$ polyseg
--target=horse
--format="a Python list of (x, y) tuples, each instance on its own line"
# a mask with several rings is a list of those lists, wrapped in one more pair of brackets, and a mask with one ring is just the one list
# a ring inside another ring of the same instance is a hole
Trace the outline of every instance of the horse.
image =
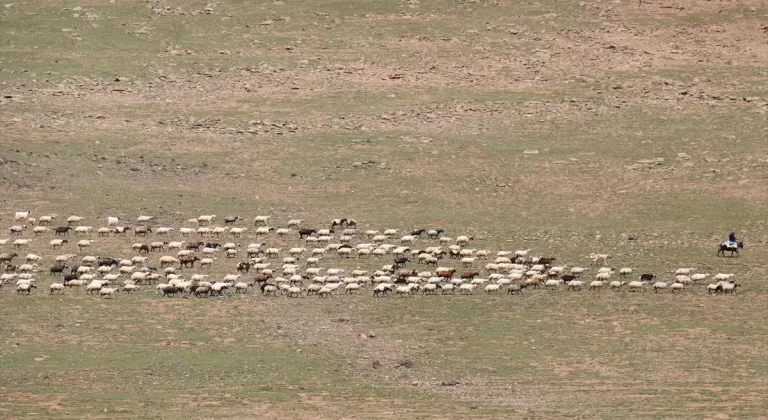
[(730, 256), (733, 257), (735, 252), (736, 256), (740, 255), (739, 254), (739, 249), (744, 249), (743, 241), (739, 241), (735, 247), (729, 246), (729, 243), (727, 242), (720, 244), (718, 248), (717, 256), (721, 256), (725, 257), (725, 252), (731, 252)]

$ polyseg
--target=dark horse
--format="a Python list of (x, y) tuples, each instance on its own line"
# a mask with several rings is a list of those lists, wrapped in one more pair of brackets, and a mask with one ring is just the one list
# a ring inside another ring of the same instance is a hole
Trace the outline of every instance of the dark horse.
[(735, 247), (728, 246), (728, 243), (723, 243), (719, 245), (718, 250), (717, 256), (725, 256), (725, 252), (730, 252), (730, 256), (733, 257), (735, 252), (736, 256), (740, 255), (739, 254), (739, 249), (744, 249), (743, 241), (739, 241)]

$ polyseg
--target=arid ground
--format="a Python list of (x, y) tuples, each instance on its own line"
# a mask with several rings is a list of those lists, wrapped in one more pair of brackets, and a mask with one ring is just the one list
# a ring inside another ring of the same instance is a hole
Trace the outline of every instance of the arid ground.
[[(363, 229), (443, 228), (448, 236), (473, 235), (472, 248), (498, 250), (531, 249), (532, 255), (556, 257), (559, 264), (589, 266), (588, 253), (611, 253), (609, 264), (672, 279), (672, 269), (691, 266), (704, 273), (735, 273), (743, 288), (734, 296), (710, 296), (702, 282), (680, 293), (527, 290), (521, 295), (424, 296), (372, 298), (370, 291), (327, 298), (264, 297), (258, 291), (218, 298), (162, 298), (151, 289), (103, 300), (79, 290), (48, 296), (48, 268), (61, 252), (131, 258), (131, 244), (159, 239), (96, 237), (91, 249), (80, 253), (72, 241), (62, 252), (47, 247), (54, 234), (33, 237), (28, 250), (43, 256), (37, 290), (27, 297), (16, 295), (13, 281), (0, 288), (0, 418), (357, 418), (634, 418), (767, 418), (768, 377), (768, 3), (757, 0), (482, 1), (392, 0), (244, 1), (4, 0), (0, 19), (0, 238), (9, 238), (15, 210), (59, 216), (53, 228), (75, 213), (97, 229), (114, 215), (133, 225), (139, 214), (155, 215), (155, 226), (179, 227), (200, 214), (241, 215), (250, 232), (237, 243), (263, 242), (286, 249), (299, 243), (298, 236), (255, 238), (252, 217), (269, 214), (275, 227), (300, 217), (306, 227), (329, 227), (331, 218), (354, 217)], [(716, 258), (716, 247), (732, 229), (746, 244), (739, 258)], [(377, 269), (389, 260), (344, 260), (328, 255), (322, 266)], [(220, 258), (207, 272), (213, 278), (234, 272), (235, 260)], [(437, 245), (425, 238), (411, 247)]]

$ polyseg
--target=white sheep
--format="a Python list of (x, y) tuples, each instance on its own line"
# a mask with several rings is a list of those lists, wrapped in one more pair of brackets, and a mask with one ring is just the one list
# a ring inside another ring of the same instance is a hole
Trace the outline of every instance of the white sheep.
[(182, 228), (180, 228), (179, 231), (182, 236), (189, 236), (196, 231), (195, 230), (195, 229), (184, 227)]
[(474, 284), (468, 283), (470, 284), (462, 284), (459, 286), (459, 290), (461, 294), (467, 294), (471, 295), (475, 286), (475, 284)]
[(33, 228), (33, 233), (34, 235), (38, 235), (46, 233), (50, 231), (50, 229), (46, 227), (42, 226), (37, 226)]
[(499, 291), (501, 286), (500, 284), (487, 284), (484, 289), (487, 294), (494, 293)]
[(632, 273), (633, 273), (634, 269), (629, 267), (624, 267), (619, 270), (620, 279), (626, 277)]
[(346, 284), (345, 289), (345, 294), (353, 294), (353, 292), (358, 291), (361, 287), (358, 283), (354, 282)]
[(590, 283), (589, 290), (592, 291), (597, 290), (597, 291), (601, 290), (604, 283), (604, 282), (599, 280), (595, 280)]
[(735, 274), (731, 273), (725, 274), (727, 273), (717, 273), (719, 274), (715, 275), (713, 279), (716, 281), (727, 281), (731, 279), (731, 278), (735, 276)]
[(64, 292), (65, 287), (63, 283), (53, 283), (49, 286), (50, 292), (51, 295), (55, 292), (59, 292), (59, 294), (63, 294)]
[(583, 281), (575, 280), (571, 280), (571, 281), (567, 283), (568, 289), (576, 291), (580, 291), (584, 284), (584, 282)]
[(209, 225), (216, 217), (216, 215), (201, 215), (196, 219), (199, 226)]
[(303, 221), (303, 219), (292, 219), (287, 222), (288, 229), (289, 228), (298, 228), (299, 226)]
[(16, 290), (17, 294), (24, 293), (25, 291), (27, 296), (31, 293), (31, 289), (33, 288), (37, 289), (37, 286), (31, 283), (22, 283), (17, 286), (15, 290)]
[(127, 292), (125, 293), (131, 293), (140, 290), (140, 286), (133, 284), (125, 284), (123, 287), (123, 291)]
[(398, 234), (399, 230), (400, 229), (386, 229), (383, 234), (384, 236), (388, 237), (392, 237)]
[(90, 226), (77, 226), (74, 230), (75, 234), (78, 235), (90, 235), (94, 229)]
[(103, 287), (99, 289), (99, 293), (101, 298), (111, 298), (115, 293), (120, 291), (116, 288)]
[(674, 293), (678, 293), (686, 286), (682, 283), (674, 282), (669, 286), (670, 292)]
[(30, 211), (18, 211), (20, 212), (15, 212), (15, 215), (14, 220), (17, 221), (22, 220), (26, 220), (30, 215)]
[(476, 258), (474, 257), (466, 257), (461, 259), (461, 264), (462, 262), (463, 267), (472, 267), (473, 264)]
[(582, 274), (588, 271), (588, 268), (578, 267), (572, 267), (570, 271), (572, 275), (578, 277)]
[(118, 217), (108, 216), (107, 219), (107, 226), (115, 226), (119, 225), (119, 219)]
[(697, 281), (704, 280), (709, 277), (710, 274), (706, 273), (697, 273), (690, 275), (690, 278), (693, 283), (696, 283)]
[(19, 248), (20, 248), (24, 247), (28, 245), (32, 242), (31, 239), (16, 239), (13, 243), (14, 247)]
[(610, 283), (611, 289), (619, 289), (623, 287), (626, 283), (627, 282), (621, 281), (613, 281)]
[(611, 277), (611, 273), (609, 272), (604, 272), (602, 273), (598, 273), (596, 276), (596, 280), (601, 281), (608, 281)]
[(654, 292), (658, 293), (660, 290), (664, 290), (667, 288), (668, 284), (667, 282), (657, 282), (653, 284), (653, 286)]
[(630, 291), (633, 291), (642, 290), (645, 283), (646, 282), (638, 281), (631, 281), (628, 285)]
[(563, 280), (550, 279), (545, 282), (545, 287), (546, 289), (553, 290), (559, 288), (559, 285), (563, 283)]
[(248, 283), (244, 282), (238, 282), (234, 285), (235, 293), (247, 293), (248, 285), (249, 287)]
[(673, 273), (673, 274), (678, 275), (688, 275), (692, 273), (692, 272), (696, 270), (695, 268), (677, 268)]
[(518, 250), (514, 252), (514, 255), (517, 257), (526, 257), (530, 251), (530, 249), (525, 249), (527, 250)]
[(467, 246), (472, 239), (473, 241), (473, 237), (471, 236), (461, 235), (463, 236), (458, 236), (456, 239), (456, 244), (462, 246)]
[(165, 235), (169, 235), (172, 230), (173, 232), (174, 228), (170, 227), (158, 227), (156, 230), (156, 235), (158, 236)]

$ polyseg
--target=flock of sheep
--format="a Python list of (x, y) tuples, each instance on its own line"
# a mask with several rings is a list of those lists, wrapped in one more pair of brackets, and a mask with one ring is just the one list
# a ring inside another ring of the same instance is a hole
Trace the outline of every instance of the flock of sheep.
[[(414, 229), (403, 235), (396, 229), (361, 231), (354, 219), (334, 219), (325, 230), (301, 227), (303, 221), (295, 218), (280, 228), (270, 227), (270, 216), (257, 216), (250, 227), (234, 226), (244, 220), (237, 216), (225, 217), (223, 226), (215, 226), (216, 215), (203, 215), (186, 221), (195, 227), (171, 227), (158, 225), (153, 216), (139, 216), (135, 227), (124, 226), (118, 217), (106, 217), (106, 226), (97, 229), (83, 224), (84, 217), (70, 216), (58, 227), (51, 227), (57, 218), (52, 215), (33, 217), (26, 211), (15, 213), (16, 225), (9, 227), (10, 238), (0, 240), (0, 262), (6, 266), (0, 277), (0, 287), (14, 281), (16, 294), (28, 295), (36, 289), (38, 277), (43, 273), (54, 280), (48, 287), (50, 295), (77, 288), (108, 299), (120, 291), (130, 293), (141, 291), (145, 285), (162, 296), (194, 295), (198, 297), (247, 292), (257, 287), (263, 295), (297, 297), (314, 295), (328, 297), (337, 294), (354, 294), (369, 287), (374, 297), (393, 295), (473, 294), (476, 290), (491, 293), (521, 294), (524, 289), (559, 289), (600, 291), (603, 287), (641, 291), (650, 286), (654, 292), (679, 292), (709, 278), (709, 273), (696, 273), (694, 268), (681, 268), (672, 271), (671, 281), (658, 281), (654, 274), (642, 273), (637, 280), (629, 280), (635, 269), (627, 267), (619, 269), (606, 267), (611, 254), (590, 254), (588, 267), (557, 266), (555, 257), (532, 257), (530, 250), (498, 251), (471, 248), (472, 236), (447, 237), (442, 229)], [(43, 267), (45, 257), (31, 252), (22, 257), (18, 253), (46, 241), (47, 252), (76, 246), (79, 253), (84, 254), (92, 250), (100, 237), (129, 237), (143, 240), (153, 234), (155, 241), (132, 243), (125, 259), (67, 253), (56, 255), (47, 269)], [(707, 287), (709, 294), (734, 294), (740, 285), (732, 274), (719, 273)], [(377, 269), (346, 269), (332, 265), (353, 258), (358, 266), (365, 261), (387, 259), (392, 262)], [(226, 264), (232, 272), (215, 279), (205, 272)], [(258, 241), (274, 240), (273, 246), (257, 241), (244, 247), (234, 241), (250, 235)], [(300, 240), (297, 246), (282, 248), (275, 244)], [(583, 277), (592, 269), (596, 270), (593, 281)], [(415, 244), (433, 241), (430, 246), (417, 249)], [(166, 254), (155, 258), (149, 256), (155, 252)]]

